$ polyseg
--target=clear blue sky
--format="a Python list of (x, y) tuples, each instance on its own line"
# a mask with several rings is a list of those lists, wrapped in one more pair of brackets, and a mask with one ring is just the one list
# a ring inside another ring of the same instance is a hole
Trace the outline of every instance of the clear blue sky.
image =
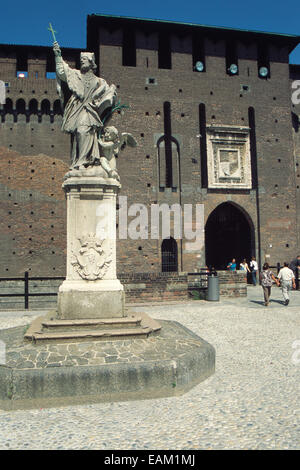
[[(82, 48), (86, 47), (86, 19), (88, 14), (96, 13), (143, 18), (158, 19), (237, 28), (300, 35), (300, 0), (286, 0), (282, 2), (277, 0), (253, 0), (249, 1), (233, 0), (138, 0), (115, 0), (107, 1), (83, 0), (78, 2), (74, 0), (24, 0), (1, 1), (0, 28), (0, 43), (17, 44), (48, 45), (52, 44), (51, 36), (47, 29), (49, 21), (53, 24), (54, 29), (58, 31), (57, 38), (61, 46)], [(291, 63), (300, 63), (300, 45), (291, 56)]]

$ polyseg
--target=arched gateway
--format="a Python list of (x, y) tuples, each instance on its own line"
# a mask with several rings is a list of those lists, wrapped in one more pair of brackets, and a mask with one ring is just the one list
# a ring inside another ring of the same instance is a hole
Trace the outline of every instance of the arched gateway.
[(209, 216), (205, 228), (205, 242), (206, 262), (207, 266), (213, 266), (217, 269), (226, 269), (228, 262), (235, 258), (238, 266), (245, 257), (248, 263), (252, 256), (255, 256), (255, 240), (254, 227), (251, 219), (247, 213), (241, 208), (235, 204), (230, 202), (226, 202), (219, 205)]

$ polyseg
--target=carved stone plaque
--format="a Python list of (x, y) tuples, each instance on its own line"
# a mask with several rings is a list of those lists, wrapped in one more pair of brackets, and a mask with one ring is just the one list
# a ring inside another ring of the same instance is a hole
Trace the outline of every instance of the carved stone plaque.
[(207, 126), (207, 146), (208, 188), (236, 188), (249, 189), (252, 187), (251, 174), (250, 146), (249, 139), (249, 128), (245, 127), (231, 126)]
[(102, 279), (112, 261), (111, 252), (105, 253), (102, 246), (104, 241), (96, 238), (95, 234), (91, 234), (79, 239), (81, 246), (78, 253), (72, 253), (72, 258), (71, 263), (82, 279), (91, 280), (89, 281)]

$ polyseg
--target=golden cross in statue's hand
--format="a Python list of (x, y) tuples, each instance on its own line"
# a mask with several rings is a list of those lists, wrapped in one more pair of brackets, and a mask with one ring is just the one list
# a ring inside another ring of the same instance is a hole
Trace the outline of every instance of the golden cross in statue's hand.
[(52, 34), (54, 42), (56, 42), (55, 32), (56, 34), (57, 32), (58, 31), (54, 31), (52, 26), (50, 22), (49, 24), (49, 28), (48, 29)]

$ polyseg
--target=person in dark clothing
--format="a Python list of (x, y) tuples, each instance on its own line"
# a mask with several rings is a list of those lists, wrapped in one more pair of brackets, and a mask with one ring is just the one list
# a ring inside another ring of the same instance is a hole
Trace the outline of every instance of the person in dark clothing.
[(300, 255), (299, 255), (293, 260), (292, 260), (289, 266), (292, 271), (294, 272), (296, 285), (296, 288), (298, 291), (299, 287), (300, 267)]

